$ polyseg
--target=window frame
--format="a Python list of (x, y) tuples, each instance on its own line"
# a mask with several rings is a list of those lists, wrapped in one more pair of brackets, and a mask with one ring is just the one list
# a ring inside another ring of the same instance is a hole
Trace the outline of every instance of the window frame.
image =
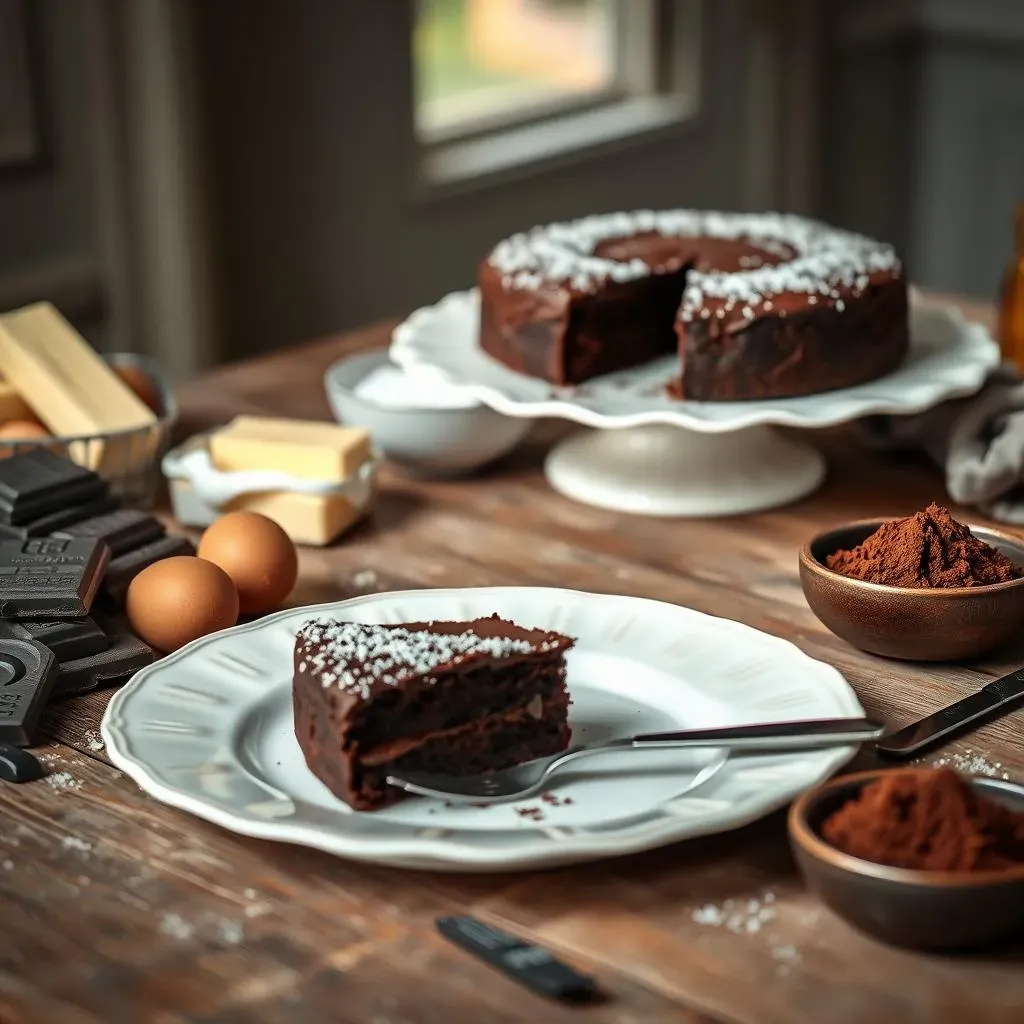
[[(416, 123), (415, 98), (410, 107), (417, 157), (416, 196), (422, 200), (485, 186), (494, 181), (528, 175), (557, 164), (642, 141), (695, 119), (702, 106), (701, 83), (703, 69), (705, 0), (605, 0), (612, 4), (615, 18), (614, 81), (605, 89), (576, 96), (560, 97), (470, 120), (464, 124), (421, 133)], [(411, 81), (415, 80), (414, 55), (410, 46)]]

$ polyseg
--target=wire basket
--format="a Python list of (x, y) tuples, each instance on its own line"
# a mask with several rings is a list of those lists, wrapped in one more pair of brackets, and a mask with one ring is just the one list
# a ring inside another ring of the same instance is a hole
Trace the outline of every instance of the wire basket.
[(124, 505), (145, 508), (153, 506), (159, 491), (162, 477), (160, 466), (162, 458), (170, 446), (171, 434), (178, 415), (176, 402), (169, 386), (154, 362), (142, 356), (130, 353), (109, 353), (102, 356), (113, 367), (128, 367), (142, 371), (152, 382), (160, 399), (161, 411), (152, 425), (98, 434), (0, 441), (3, 456), (19, 454), (38, 448), (45, 448), (94, 470), (107, 481), (111, 494)]

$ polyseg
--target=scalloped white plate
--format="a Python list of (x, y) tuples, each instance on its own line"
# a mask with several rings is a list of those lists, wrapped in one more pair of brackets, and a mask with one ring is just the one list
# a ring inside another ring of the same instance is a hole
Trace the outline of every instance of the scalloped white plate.
[(956, 310), (924, 303), (911, 292), (911, 351), (905, 364), (890, 376), (857, 387), (801, 398), (725, 403), (680, 402), (668, 398), (663, 389), (676, 367), (674, 356), (658, 360), (642, 368), (611, 374), (572, 388), (562, 388), (512, 371), (483, 352), (477, 345), (479, 294), (476, 289), (449, 294), (435, 305), (419, 309), (393, 331), (391, 359), (411, 372), (440, 374), (448, 383), (461, 385), (483, 403), (506, 415), (521, 417), (555, 416), (599, 428), (670, 424), (705, 433), (722, 433), (765, 424), (820, 429), (871, 414), (912, 414), (929, 408), (946, 399), (975, 393), (1000, 360), (999, 347), (982, 325), (966, 321)]
[(373, 814), (354, 812), (336, 798), (308, 771), (292, 730), (291, 655), (295, 629), (312, 614), (373, 623), (470, 619), (495, 612), (524, 625), (560, 630), (579, 639), (567, 662), (574, 734), (578, 741), (690, 726), (864, 715), (854, 693), (834, 668), (809, 658), (791, 644), (738, 623), (652, 600), (542, 588), (484, 588), (387, 593), (311, 608), (289, 610), (203, 638), (138, 673), (110, 702), (101, 729), (112, 761), (156, 798), (241, 834), (306, 845), (351, 858), (431, 870), (472, 871), (528, 869), (634, 852), (739, 827), (783, 806), (798, 793), (828, 777), (854, 754), (851, 748), (766, 757), (726, 759), (720, 752), (623, 752), (590, 761), (585, 772), (554, 783), (553, 799), (477, 808), (412, 798)]

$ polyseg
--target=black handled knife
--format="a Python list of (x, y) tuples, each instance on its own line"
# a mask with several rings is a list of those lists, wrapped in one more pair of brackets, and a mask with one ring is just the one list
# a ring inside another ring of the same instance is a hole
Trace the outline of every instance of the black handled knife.
[(897, 759), (907, 759), (918, 755), (981, 720), (1009, 710), (1018, 702), (1024, 702), (1024, 667), (988, 684), (975, 693), (937, 712), (878, 741), (876, 748), (881, 755)]

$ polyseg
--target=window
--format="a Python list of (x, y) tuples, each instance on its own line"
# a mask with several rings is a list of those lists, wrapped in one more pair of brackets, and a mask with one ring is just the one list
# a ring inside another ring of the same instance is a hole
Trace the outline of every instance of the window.
[(417, 130), (425, 137), (484, 122), (517, 119), (524, 109), (538, 110), (570, 100), (604, 95), (615, 83), (615, 24), (613, 4), (606, 0), (419, 0), (415, 44)]
[[(417, 0), (412, 51), (416, 134), (437, 171), (449, 154), (466, 174), (497, 168), (504, 162), (534, 162), (548, 152), (583, 147), (592, 141), (632, 134), (691, 116), (697, 108), (701, 0)], [(438, 147), (449, 147), (450, 151), (437, 160)]]

